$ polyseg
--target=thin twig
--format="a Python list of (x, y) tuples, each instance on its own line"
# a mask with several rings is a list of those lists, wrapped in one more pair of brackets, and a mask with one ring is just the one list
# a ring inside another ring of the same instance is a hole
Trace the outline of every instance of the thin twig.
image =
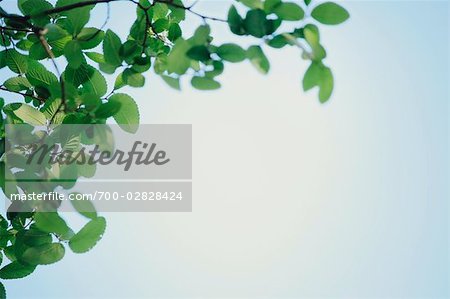
[(55, 117), (61, 110), (65, 110), (66, 106), (65, 82), (65, 81), (61, 73), (55, 60), (55, 57), (52, 51), (49, 46), (48, 42), (45, 38), (43, 31), (37, 31), (35, 33), (39, 39), (40, 42), (46, 52), (50, 58), (59, 78), (61, 90), (61, 102), (56, 112), (52, 117), (49, 123), (53, 123)]
[(20, 91), (16, 91), (12, 90), (9, 89), (4, 86), (0, 86), (0, 90), (6, 91), (12, 93), (20, 95), (24, 97), (30, 97), (36, 100), (40, 101), (40, 103), (44, 103), (45, 101), (45, 99), (35, 96), (31, 94), (21, 93)]

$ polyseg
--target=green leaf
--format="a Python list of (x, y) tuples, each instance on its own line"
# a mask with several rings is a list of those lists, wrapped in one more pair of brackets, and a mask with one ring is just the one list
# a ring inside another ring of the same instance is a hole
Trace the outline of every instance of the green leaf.
[(32, 87), (31, 86), (30, 82), (24, 77), (23, 77), (17, 76), (19, 77), (13, 77), (6, 80), (3, 84), (3, 86), (12, 91), (20, 91), (27, 90)]
[(113, 95), (109, 98), (109, 102), (114, 103), (120, 103), (120, 110), (115, 114), (113, 116), (115, 120), (123, 130), (130, 133), (134, 133), (137, 131), (139, 123), (139, 112), (138, 107), (136, 103), (131, 96), (126, 94), (118, 93)]
[(318, 27), (314, 25), (309, 24), (303, 29), (305, 39), (311, 47), (313, 56), (313, 60), (318, 61), (319, 61), (326, 57), (326, 52), (322, 45), (320, 43), (320, 38), (319, 31)]
[(29, 56), (31, 59), (38, 60), (42, 60), (49, 57), (45, 49), (40, 42), (37, 42), (31, 45), (29, 52)]
[(71, 238), (69, 242), (69, 246), (73, 252), (78, 253), (83, 253), (88, 251), (95, 246), (96, 243), (101, 239), (106, 227), (106, 222), (103, 217), (99, 217), (94, 219), (89, 222), (76, 234)]
[(66, 115), (63, 111), (60, 111), (61, 105), (61, 100), (60, 98), (56, 98), (51, 100), (47, 100), (44, 105), (41, 109), (41, 111), (49, 121), (51, 119), (53, 124), (58, 124), (62, 123), (63, 120)]
[(169, 26), (169, 21), (165, 18), (161, 18), (157, 20), (153, 23), (152, 29), (157, 33), (160, 33), (166, 30), (168, 30)]
[(97, 118), (102, 119), (106, 119), (114, 115), (119, 112), (121, 108), (121, 104), (118, 102), (105, 102), (107, 103), (103, 103), (95, 112), (96, 119)]
[(194, 60), (201, 61), (206, 61), (210, 60), (210, 53), (207, 47), (203, 45), (198, 45), (200, 46), (195, 46), (188, 50), (186, 54), (188, 57)]
[(208, 42), (210, 38), (210, 34), (211, 30), (209, 25), (200, 25), (195, 31), (193, 37), (189, 39), (189, 41), (192, 45), (196, 46), (197, 45), (204, 45)]
[(60, 260), (64, 257), (65, 251), (64, 246), (59, 243), (47, 243), (49, 244), (44, 244), (26, 249), (21, 258), (25, 262), (31, 265), (45, 265), (54, 263)]
[(26, 104), (22, 104), (16, 105), (10, 104), (4, 107), (4, 109), (8, 109), (8, 107), (11, 107), (14, 114), (19, 118), (24, 121), (24, 122), (32, 125), (41, 126), (46, 124), (46, 120), (45, 115), (38, 110)]
[(68, 237), (72, 234), (71, 230), (67, 225), (65, 221), (55, 212), (35, 212), (35, 221), (37, 228), (45, 232), (54, 233), (63, 237)]
[(263, 4), (261, 0), (236, 0), (239, 2), (250, 8), (254, 9), (257, 8), (261, 9), (263, 8)]
[(122, 58), (121, 58), (119, 53), (121, 46), (122, 45), (119, 37), (113, 31), (109, 30), (107, 30), (105, 35), (104, 37), (103, 48), (105, 59), (106, 62), (114, 66), (118, 66), (122, 64)]
[(191, 83), (194, 88), (201, 90), (214, 90), (220, 88), (221, 84), (213, 79), (212, 78), (202, 77), (197, 77), (197, 76), (192, 78)]
[(244, 27), (247, 33), (248, 32), (252, 36), (260, 38), (266, 35), (266, 26), (267, 21), (266, 19), (266, 15), (264, 11), (260, 9), (256, 9), (254, 10), (249, 10), (244, 21)]
[(311, 89), (320, 84), (321, 70), (321, 66), (317, 63), (313, 62), (309, 67), (305, 73), (303, 80), (303, 87), (304, 91), (307, 91)]
[(223, 59), (230, 62), (239, 62), (243, 61), (246, 57), (246, 53), (244, 49), (237, 45), (232, 43), (226, 43), (228, 44), (224, 44), (217, 48), (217, 52), (216, 50), (217, 55)]
[(167, 58), (167, 71), (170, 73), (175, 73), (179, 75), (183, 74), (187, 71), (190, 66), (191, 60), (185, 55), (190, 48), (190, 43), (182, 38), (178, 38), (173, 47), (170, 53)]
[(172, 23), (169, 28), (168, 35), (168, 39), (172, 41), (174, 41), (180, 37), (182, 36), (182, 31), (180, 27), (177, 23)]
[(270, 68), (270, 63), (269, 61), (262, 50), (260, 46), (251, 46), (247, 51), (247, 56), (250, 61), (255, 67), (258, 71), (264, 74), (267, 74)]
[(100, 63), (105, 63), (105, 60), (103, 54), (98, 53), (94, 52), (85, 52), (86, 56), (95, 62)]
[[(90, 5), (82, 7), (68, 10), (61, 12), (62, 15), (66, 15), (67, 19), (65, 27), (73, 36), (75, 36), (80, 33), (80, 32), (88, 22), (90, 18), (90, 12), (94, 5)], [(58, 0), (56, 7), (60, 7), (70, 5), (79, 2), (79, 0)]]
[(274, 8), (273, 11), (278, 17), (284, 20), (291, 21), (296, 21), (300, 20), (304, 18), (304, 12), (302, 8), (298, 5), (296, 3), (290, 2), (284, 2), (286, 3), (281, 3)]
[(64, 55), (66, 56), (68, 63), (70, 67), (76, 69), (85, 61), (81, 46), (80, 45), (78, 41), (74, 40), (72, 40), (65, 45), (64, 51)]
[(82, 49), (91, 49), (97, 46), (101, 43), (104, 38), (105, 33), (101, 30), (96, 28), (91, 27), (87, 27), (82, 29), (80, 33), (77, 35), (77, 39)]
[(93, 204), (90, 200), (71, 200), (70, 202), (77, 212), (78, 212), (82, 215), (90, 219), (93, 219), (97, 217), (97, 213)]
[(267, 44), (272, 47), (275, 48), (281, 48), (289, 44), (291, 44), (290, 43), (284, 35), (280, 34), (275, 36), (271, 39), (267, 41)]
[(6, 59), (6, 64), (10, 70), (18, 74), (23, 74), (27, 72), (28, 68), (28, 61), (26, 56), (18, 52), (14, 49), (10, 49), (5, 53)]
[(313, 61), (308, 69), (305, 74), (303, 80), (303, 90), (307, 91), (317, 86), (319, 87), (319, 99), (321, 103), (326, 102), (330, 97), (333, 91), (334, 81), (331, 69), (325, 66), (320, 62), (315, 62)]
[(325, 67), (322, 73), (322, 76), (320, 84), (319, 99), (321, 103), (325, 103), (331, 96), (334, 86), (334, 79), (330, 68), (326, 67)]
[(45, 28), (47, 31), (46, 35), (47, 41), (51, 44), (64, 38), (69, 37), (70, 41), (72, 39), (68, 32), (56, 24), (49, 24), (45, 26)]
[(7, 53), (6, 55), (7, 51), (5, 50), (1, 51), (0, 52), (0, 69), (1, 69), (5, 67), (6, 67), (6, 59)]
[(51, 85), (52, 83), (59, 82), (57, 78), (53, 73), (49, 71), (40, 63), (39, 62), (30, 60), (29, 63), (29, 69), (27, 73), (26, 72), (26, 77), (33, 86), (40, 86), (47, 87)]
[(311, 2), (313, 0), (304, 0), (304, 3), (308, 6)]
[(6, 299), (6, 290), (3, 284), (0, 281), (0, 299)]
[(227, 21), (231, 32), (237, 35), (244, 35), (245, 33), (244, 25), (242, 17), (238, 13), (236, 8), (232, 5), (229, 10), (228, 12)]
[(93, 93), (85, 93), (80, 96), (81, 103), (85, 105), (86, 110), (90, 112), (95, 111), (102, 103), (100, 98), (97, 94)]
[(266, 13), (270, 13), (274, 11), (272, 10), (281, 3), (281, 0), (267, 0), (265, 1), (264, 2), (264, 10)]
[(131, 69), (126, 69), (122, 74), (122, 76), (123, 82), (132, 87), (140, 87), (144, 86), (145, 82), (145, 78), (142, 74)]
[(52, 242), (52, 237), (49, 233), (43, 232), (37, 229), (33, 226), (28, 230), (24, 231), (23, 237), (24, 239), (24, 244), (28, 246), (38, 246)]
[(349, 18), (349, 14), (346, 9), (339, 5), (335, 3), (331, 2), (327, 2), (321, 4), (314, 8), (311, 14), (313, 18), (323, 24), (332, 25), (336, 25), (344, 22)]
[(114, 85), (114, 90), (117, 90), (125, 86), (126, 86), (126, 84), (123, 79), (123, 73), (120, 73), (116, 78)]
[(30, 265), (23, 265), (16, 261), (7, 265), (0, 269), (0, 278), (3, 279), (17, 279), (25, 277), (29, 275), (35, 270), (36, 266)]
[(93, 67), (89, 65), (87, 65), (87, 70), (90, 75), (88, 77), (86, 81), (82, 83), (84, 92), (93, 93), (97, 94), (100, 97), (106, 94), (107, 90), (107, 84), (106, 80), (102, 74), (96, 69)]
[(127, 40), (121, 47), (119, 53), (122, 58), (127, 61), (130, 60), (131, 62), (133, 57), (140, 55), (139, 46), (136, 41), (132, 40)]
[(161, 78), (171, 87), (177, 90), (181, 90), (180, 86), (180, 82), (179, 78), (174, 78), (169, 76), (163, 75), (161, 75)]

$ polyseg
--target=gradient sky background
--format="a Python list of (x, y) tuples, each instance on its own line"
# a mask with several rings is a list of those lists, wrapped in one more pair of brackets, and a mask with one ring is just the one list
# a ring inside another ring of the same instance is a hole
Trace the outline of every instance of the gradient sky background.
[[(324, 28), (322, 36), (336, 79), (336, 89), (331, 101), (325, 105), (318, 104), (315, 92), (304, 94), (301, 90), (300, 79), (306, 67), (297, 50), (267, 51), (273, 65), (269, 76), (261, 76), (247, 63), (229, 66), (221, 80), (223, 89), (213, 92), (194, 91), (186, 84), (182, 93), (171, 90), (157, 77), (150, 75), (145, 88), (129, 90), (141, 107), (142, 123), (193, 123), (193, 213), (151, 213), (107, 214), (108, 226), (105, 236), (95, 249), (84, 255), (68, 253), (62, 261), (54, 265), (40, 267), (30, 278), (5, 282), (10, 298), (303, 298), (323, 297), (344, 298), (449, 298), (449, 292), (449, 123), (449, 1), (346, 1), (342, 3), (351, 12), (351, 20), (341, 26)], [(125, 37), (132, 10), (124, 2), (112, 5), (111, 25)], [(198, 3), (198, 9), (220, 16), (226, 12), (227, 2)], [(214, 28), (219, 41), (230, 41), (226, 27), (219, 25)], [(77, 227), (83, 224), (76, 215), (69, 215)], [(98, 9), (97, 21), (101, 22), (104, 9)]]

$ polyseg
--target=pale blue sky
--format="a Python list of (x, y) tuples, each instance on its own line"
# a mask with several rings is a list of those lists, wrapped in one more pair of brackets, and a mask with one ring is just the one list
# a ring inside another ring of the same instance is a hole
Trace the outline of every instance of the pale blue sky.
[[(157, 77), (150, 75), (145, 88), (129, 90), (141, 106), (142, 123), (193, 123), (193, 212), (185, 214), (107, 214), (108, 228), (104, 238), (94, 250), (81, 256), (68, 253), (61, 263), (39, 268), (30, 278), (5, 282), (10, 298), (294, 298), (330, 297), (339, 298), (449, 298), (449, 292), (449, 144), (449, 2), (443, 1), (344, 1), (352, 19), (342, 26), (324, 28), (322, 35), (336, 79), (336, 91), (327, 105), (318, 104), (315, 93), (304, 94), (300, 87), (300, 78), (306, 67), (295, 49), (267, 52), (273, 62), (269, 76), (261, 76), (247, 63), (230, 66), (221, 80), (223, 89), (213, 92), (199, 92), (187, 87), (181, 93), (171, 90)], [(125, 2), (112, 5), (111, 23), (124, 37), (129, 21)], [(225, 2), (211, 2), (197, 6), (222, 16), (226, 6)], [(215, 27), (220, 40), (228, 40), (227, 28)]]

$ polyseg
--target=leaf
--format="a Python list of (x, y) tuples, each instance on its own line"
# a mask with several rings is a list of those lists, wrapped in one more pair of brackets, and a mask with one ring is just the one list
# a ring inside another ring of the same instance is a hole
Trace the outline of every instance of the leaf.
[(65, 221), (55, 212), (35, 212), (35, 221), (37, 228), (43, 231), (50, 233), (55, 233), (61, 236), (67, 236), (71, 234), (71, 229), (67, 225)]
[(182, 36), (182, 31), (180, 27), (177, 23), (172, 23), (169, 28), (168, 35), (168, 39), (172, 41), (174, 41), (180, 37)]
[(45, 265), (54, 263), (60, 260), (64, 257), (65, 251), (64, 246), (59, 243), (47, 243), (49, 244), (44, 244), (26, 249), (21, 258), (25, 262), (31, 265)]
[(202, 90), (214, 90), (220, 88), (221, 84), (218, 82), (211, 78), (203, 77), (193, 77), (191, 81), (192, 86), (197, 89)]
[(7, 265), (0, 269), (0, 278), (3, 279), (16, 279), (25, 277), (29, 275), (35, 270), (36, 266), (30, 265), (23, 265), (16, 261)]
[(105, 60), (103, 54), (98, 53), (94, 52), (85, 52), (86, 56), (95, 62), (100, 63), (105, 63)]
[(70, 202), (77, 212), (86, 217), (91, 219), (95, 219), (97, 217), (97, 213), (93, 204), (90, 200), (71, 200)]
[(227, 21), (231, 32), (237, 35), (243, 35), (245, 34), (245, 30), (243, 26), (243, 20), (242, 18), (237, 11), (237, 9), (232, 5), (229, 10), (228, 12)]
[(217, 55), (223, 59), (230, 62), (239, 62), (243, 61), (246, 57), (246, 53), (244, 49), (237, 45), (232, 43), (226, 43), (228, 44), (224, 44), (217, 48)]
[(186, 54), (188, 57), (194, 60), (201, 61), (206, 61), (210, 60), (210, 53), (207, 47), (203, 45), (198, 45), (200, 46), (195, 46), (188, 50)]
[(267, 0), (265, 1), (264, 2), (264, 10), (266, 13), (270, 13), (274, 11), (272, 10), (281, 3), (281, 0)]
[(123, 130), (130, 133), (134, 133), (137, 131), (139, 123), (139, 112), (138, 107), (136, 103), (131, 96), (122, 93), (118, 93), (113, 95), (109, 98), (108, 102), (120, 104), (120, 110), (116, 114), (112, 115), (115, 120)]
[(53, 124), (60, 124), (63, 120), (66, 114), (62, 111), (58, 111), (61, 106), (61, 99), (57, 98), (56, 98), (52, 100), (47, 100), (44, 105), (41, 109), (41, 111), (45, 116), (48, 120), (53, 120)]
[(93, 67), (89, 65), (87, 65), (87, 70), (90, 75), (85, 82), (82, 83), (85, 92), (94, 93), (98, 95), (100, 97), (106, 94), (107, 90), (107, 84), (106, 80), (102, 74), (96, 69)]
[(97, 94), (93, 93), (85, 93), (80, 96), (81, 103), (85, 106), (85, 107), (87, 111), (91, 112), (96, 110), (102, 103), (100, 98)]
[[(73, 35), (75, 36), (80, 33), (80, 32), (88, 22), (90, 18), (90, 11), (95, 5), (89, 5), (91, 6), (86, 6), (79, 8), (64, 11), (61, 13), (67, 16), (66, 29)], [(72, 4), (80, 1), (76, 0), (69, 0), (63, 1), (59, 0), (56, 5), (56, 7), (60, 6), (64, 6)]]
[(3, 284), (0, 281), (0, 299), (6, 299), (6, 290)]
[(190, 59), (185, 55), (190, 48), (190, 43), (182, 38), (178, 38), (173, 47), (170, 53), (167, 58), (167, 69), (169, 73), (175, 73), (179, 75), (183, 74), (187, 71), (190, 66)]
[(319, 99), (321, 103), (325, 102), (329, 99), (331, 95), (333, 90), (334, 82), (333, 76), (330, 68), (327, 67), (320, 62), (315, 62), (313, 61), (308, 69), (305, 74), (303, 80), (303, 88), (306, 92), (316, 86), (320, 87), (319, 88)]
[(85, 59), (83, 54), (82, 49), (78, 41), (74, 40), (72, 40), (65, 45), (64, 51), (64, 55), (66, 56), (68, 63), (70, 67), (76, 69), (82, 64)]
[(333, 89), (334, 85), (334, 81), (332, 73), (330, 68), (326, 67), (325, 67), (322, 73), (322, 76), (320, 84), (319, 99), (321, 103), (325, 103), (331, 96)]
[(14, 49), (10, 49), (5, 53), (6, 59), (6, 64), (10, 70), (18, 74), (23, 74), (27, 72), (28, 68), (28, 64), (27, 57), (24, 55), (18, 52)]
[(258, 71), (264, 74), (267, 74), (270, 68), (270, 63), (269, 61), (262, 50), (260, 46), (251, 46), (247, 51), (247, 56), (250, 61), (255, 67)]
[(255, 37), (261, 38), (262, 37), (266, 35), (266, 26), (267, 21), (266, 19), (266, 15), (264, 11), (260, 9), (256, 9), (254, 10), (249, 10), (244, 21), (244, 25), (246, 32)]
[(95, 112), (96, 119), (97, 118), (102, 119), (106, 119), (114, 115), (119, 112), (121, 108), (121, 104), (118, 102), (105, 102), (107, 103), (103, 103)]
[(272, 47), (275, 48), (281, 48), (289, 44), (290, 44), (288, 40), (284, 35), (280, 34), (275, 36), (271, 39), (267, 41), (267, 44)]
[(40, 86), (47, 87), (51, 85), (53, 83), (58, 81), (57, 77), (51, 72), (49, 71), (40, 63), (39, 62), (30, 60), (29, 63), (29, 69), (27, 73), (26, 72), (26, 77), (33, 86)]
[(131, 69), (126, 69), (122, 74), (122, 76), (123, 82), (132, 87), (140, 87), (144, 86), (145, 82), (145, 78), (142, 74)]
[(336, 25), (344, 22), (349, 18), (349, 14), (346, 9), (339, 5), (335, 3), (331, 2), (327, 2), (319, 5), (312, 10), (311, 16), (318, 21), (323, 24), (332, 25)]
[(31, 45), (29, 52), (29, 56), (31, 59), (38, 60), (42, 60), (49, 57), (45, 49), (40, 42), (37, 42)]
[[(13, 108), (13, 113), (19, 118), (24, 121), (24, 122), (32, 125), (41, 126), (46, 124), (46, 119), (43, 113), (42, 113), (36, 109), (26, 104), (19, 104), (19, 106)], [(12, 107), (9, 103), (8, 107)], [(8, 108), (6, 107), (5, 107), (6, 110)]]
[(243, 4), (248, 7), (253, 9), (258, 8), (262, 9), (263, 8), (263, 4), (261, 0), (236, 0), (239, 2)]
[(89, 222), (76, 234), (71, 238), (69, 242), (69, 246), (73, 252), (78, 253), (83, 253), (88, 251), (95, 246), (95, 245), (102, 237), (106, 227), (106, 222), (103, 217), (99, 217), (94, 219)]
[(106, 62), (114, 66), (118, 66), (122, 64), (122, 60), (119, 53), (121, 46), (122, 45), (119, 37), (113, 31), (109, 30), (107, 30), (105, 35), (104, 38), (103, 44), (103, 48), (105, 59)]
[(304, 15), (304, 11), (303, 10), (300, 6), (295, 3), (291, 2), (283, 2), (285, 3), (281, 3), (274, 8), (273, 11), (278, 17), (284, 20), (291, 21), (297, 21), (303, 19)]
[(116, 78), (114, 85), (114, 90), (117, 90), (127, 85), (125, 83), (123, 80), (123, 76), (121, 72)]
[(82, 49), (91, 49), (97, 46), (103, 41), (105, 33), (101, 30), (96, 28), (90, 27), (86, 27), (81, 30), (81, 31), (77, 36), (77, 40), (79, 43)]
[(169, 27), (169, 21), (165, 18), (159, 18), (161, 19), (157, 19), (153, 24), (152, 28), (156, 33), (160, 33), (168, 29)]
[(39, 230), (32, 226), (29, 230), (25, 230), (23, 236), (24, 240), (24, 244), (28, 246), (38, 246), (52, 242), (52, 237), (49, 233), (43, 232)]
[(313, 56), (313, 60), (318, 61), (319, 61), (326, 57), (326, 52), (322, 45), (320, 43), (320, 38), (319, 31), (318, 27), (314, 25), (309, 24), (303, 29), (305, 39), (311, 47)]
[(31, 86), (30, 82), (24, 77), (23, 77), (17, 76), (19, 77), (13, 77), (6, 80), (3, 84), (8, 90), (15, 91), (21, 91), (29, 89)]
[(200, 25), (195, 31), (193, 37), (189, 39), (189, 42), (193, 45), (204, 45), (209, 42), (208, 41), (210, 37), (211, 30), (209, 25)]
[(318, 63), (313, 62), (309, 67), (305, 73), (303, 80), (303, 87), (304, 91), (307, 91), (311, 89), (320, 84), (321, 69)]
[(181, 90), (180, 86), (180, 82), (179, 78), (174, 78), (169, 76), (163, 75), (161, 75), (161, 78), (171, 87), (177, 90)]

